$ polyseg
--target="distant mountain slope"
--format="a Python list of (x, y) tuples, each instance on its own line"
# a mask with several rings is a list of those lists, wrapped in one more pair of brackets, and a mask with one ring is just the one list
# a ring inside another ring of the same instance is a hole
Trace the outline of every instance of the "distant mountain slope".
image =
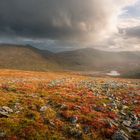
[(52, 53), (48, 51), (45, 51), (45, 57), (41, 50), (35, 48), (30, 46), (15, 45), (1, 44), (0, 47), (0, 68), (5, 68), (9, 69), (10, 68), (15, 69), (32, 70), (42, 70), (57, 69), (59, 67), (51, 58)]
[(1, 44), (0, 47), (0, 68), (11, 69), (35, 70), (39, 70), (43, 71), (50, 70), (68, 70), (89, 71), (100, 71), (107, 72), (112, 70), (116, 70), (122, 73), (127, 73), (130, 71), (136, 71), (140, 70), (140, 52), (110, 52), (102, 51), (94, 49), (88, 49), (90, 48), (72, 51), (57, 53), (53, 53), (49, 51), (45, 50), (40, 50), (31, 46), (27, 45), (28, 46), (18, 45), (11, 45)]
[(140, 52), (109, 52), (92, 49), (82, 49), (80, 50), (73, 51), (58, 53), (57, 56), (57, 61), (59, 64), (65, 68), (79, 70), (104, 70), (102, 71), (110, 70), (114, 70), (112, 69), (123, 71), (136, 69), (140, 68)]

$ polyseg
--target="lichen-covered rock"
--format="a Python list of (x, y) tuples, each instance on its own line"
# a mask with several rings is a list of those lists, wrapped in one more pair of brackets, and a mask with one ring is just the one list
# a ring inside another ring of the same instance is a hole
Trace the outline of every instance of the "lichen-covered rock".
[(7, 106), (3, 106), (2, 109), (3, 110), (8, 113), (13, 113), (13, 110)]
[(13, 110), (10, 108), (6, 106), (2, 106), (4, 107), (0, 107), (0, 117), (9, 117), (10, 113), (13, 113)]

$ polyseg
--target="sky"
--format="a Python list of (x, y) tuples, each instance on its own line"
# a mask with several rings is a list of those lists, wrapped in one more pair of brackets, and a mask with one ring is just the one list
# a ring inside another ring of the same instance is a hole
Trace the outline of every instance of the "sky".
[(88, 47), (110, 51), (140, 51), (140, 0), (0, 0), (0, 43), (19, 44), (28, 44), (32, 45), (41, 49), (47, 49), (55, 52), (64, 51), (83, 48)]

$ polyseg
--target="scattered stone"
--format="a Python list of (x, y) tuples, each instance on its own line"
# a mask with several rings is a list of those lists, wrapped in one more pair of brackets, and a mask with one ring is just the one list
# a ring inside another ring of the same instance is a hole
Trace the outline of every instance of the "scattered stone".
[(139, 102), (136, 100), (134, 100), (133, 103), (136, 104)]
[(9, 115), (7, 114), (8, 113), (0, 110), (0, 118), (5, 117), (9, 117)]
[(21, 111), (16, 111), (15, 114), (19, 114), (20, 112)]
[(9, 114), (14, 112), (13, 111), (11, 108), (10, 108), (6, 106), (2, 106), (4, 107), (0, 107), (0, 117), (9, 117)]
[(76, 106), (75, 105), (74, 110), (80, 110), (82, 108), (80, 106)]
[(127, 136), (123, 133), (121, 131), (117, 131), (112, 137), (112, 140), (129, 140)]
[(68, 108), (68, 106), (64, 104), (62, 104), (60, 108), (62, 110), (67, 110)]
[(55, 127), (55, 123), (53, 121), (49, 121), (49, 124), (53, 127)]
[(76, 116), (74, 116), (70, 118), (70, 122), (74, 124), (77, 123), (78, 119), (78, 117)]
[(132, 133), (134, 130), (132, 128), (126, 127), (126, 130), (130, 133)]
[(47, 106), (43, 106), (40, 108), (40, 112), (44, 112), (49, 108)]
[(126, 113), (122, 110), (121, 109), (120, 114), (126, 116)]
[(6, 106), (3, 106), (2, 109), (9, 113), (13, 113), (13, 110), (10, 108)]
[(129, 121), (125, 120), (124, 122), (123, 120), (123, 125), (129, 127), (130, 127), (131, 123), (131, 121)]
[(123, 105), (122, 108), (124, 110), (130, 108), (127, 106)]
[(75, 125), (76, 128), (80, 128), (80, 125), (78, 124)]
[(116, 126), (117, 128), (119, 126), (118, 123), (113, 120), (109, 119), (108, 121), (111, 127), (112, 127), (112, 125)]
[(105, 108), (107, 106), (104, 102), (103, 105)]

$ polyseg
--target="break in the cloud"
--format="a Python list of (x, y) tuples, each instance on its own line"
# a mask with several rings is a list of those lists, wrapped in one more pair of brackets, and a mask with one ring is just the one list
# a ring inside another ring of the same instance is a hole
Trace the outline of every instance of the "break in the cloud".
[(119, 51), (117, 50), (122, 50), (126, 51), (124, 50), (134, 51), (139, 50), (140, 52), (140, 18), (127, 18), (125, 19), (121, 19), (121, 20), (118, 25), (118, 33), (113, 34), (113, 35), (108, 37), (108, 39), (107, 39), (102, 42), (101, 43), (101, 49), (102, 47), (102, 50), (104, 45), (107, 50), (114, 50)]
[[(118, 17), (123, 14), (126, 15), (133, 10), (134, 11), (133, 7), (137, 0), (75, 0), (0, 0), (0, 34), (1, 38), (9, 38), (13, 37), (18, 42), (29, 42), (33, 44), (40, 44), (56, 46), (61, 44), (63, 48), (63, 46), (74, 48), (77, 45), (70, 45), (73, 44), (86, 45), (94, 45), (98, 44), (98, 46), (104, 42), (112, 42), (112, 46), (109, 44), (103, 45), (105, 46), (122, 48), (120, 47), (125, 46), (127, 42), (130, 47), (130, 40), (134, 43), (139, 44), (137, 39), (140, 37), (139, 33), (140, 29), (139, 19), (132, 19), (134, 20), (138, 20), (133, 23), (138, 25), (134, 26), (133, 25), (132, 21), (126, 21), (133, 18), (128, 16)], [(124, 42), (118, 46), (116, 40)], [(125, 9), (126, 6), (129, 9)], [(49, 42), (48, 40), (53, 40)], [(124, 25), (127, 24), (127, 26)]]

